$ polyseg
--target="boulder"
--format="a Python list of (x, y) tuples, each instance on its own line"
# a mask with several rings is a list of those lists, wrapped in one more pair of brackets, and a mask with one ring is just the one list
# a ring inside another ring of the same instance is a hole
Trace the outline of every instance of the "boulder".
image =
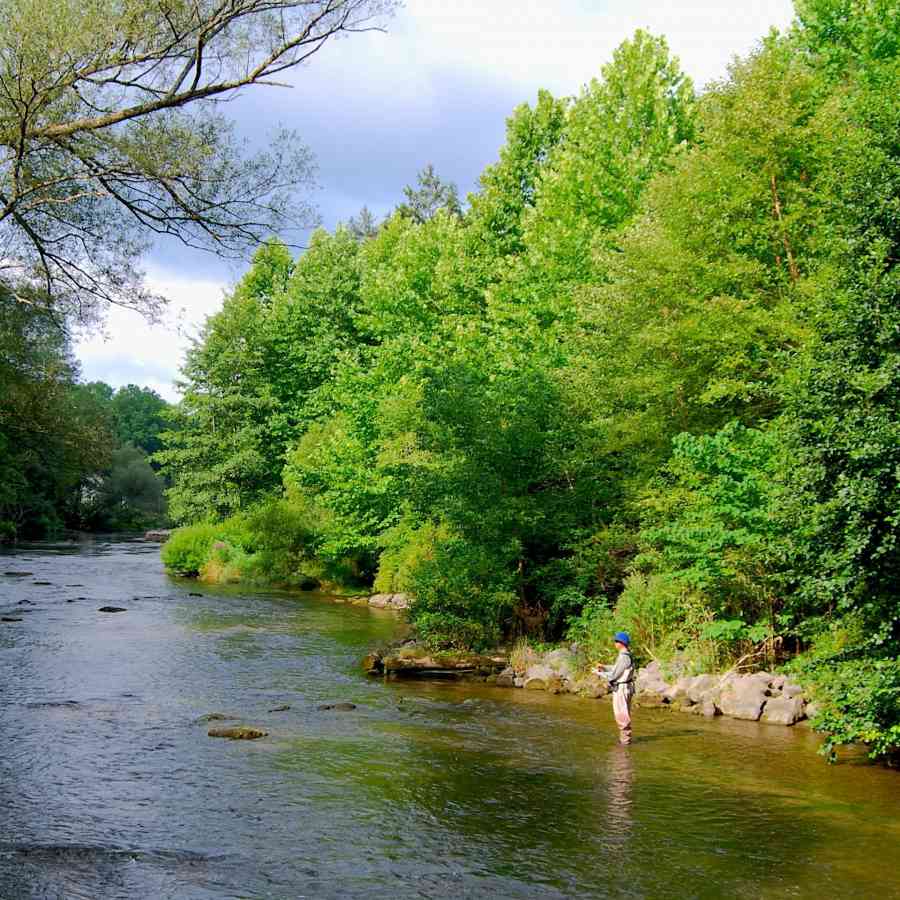
[(497, 675), (496, 686), (509, 688), (515, 686), (515, 672), (511, 667), (507, 667)]
[(699, 704), (710, 698), (719, 689), (719, 678), (714, 675), (704, 674), (706, 675), (698, 675), (691, 679), (687, 691), (687, 695), (691, 702), (695, 704)]
[(731, 676), (726, 679), (721, 688), (718, 700), (716, 704), (723, 714), (734, 718), (755, 721), (759, 719), (767, 699), (767, 688), (770, 677), (763, 679), (754, 674), (750, 676)]
[(576, 673), (578, 669), (578, 661), (576, 656), (572, 651), (565, 648), (559, 648), (544, 655), (543, 663), (548, 666), (560, 676), (564, 679), (571, 681), (575, 679)]
[(213, 728), (208, 730), (208, 736), (212, 737), (223, 738), (234, 740), (255, 740), (267, 736), (269, 733), (261, 729), (248, 726), (235, 726), (233, 727), (223, 727)]
[(549, 685), (555, 680), (558, 682), (558, 677), (554, 671), (549, 666), (542, 664), (538, 664), (529, 666), (524, 675), (524, 681), (523, 685), (526, 690), (547, 690)]
[(770, 698), (766, 703), (761, 716), (761, 721), (771, 724), (789, 726), (794, 724), (805, 717), (805, 701), (800, 697), (785, 697)]
[(662, 692), (645, 691), (636, 695), (635, 701), (638, 706), (645, 708), (654, 708), (667, 707), (668, 704), (664, 697)]
[(402, 610), (408, 609), (410, 601), (408, 595), (401, 593), (392, 594), (384, 593), (374, 595), (368, 598), (368, 605), (372, 607), (381, 609)]
[(719, 714), (719, 710), (716, 705), (715, 701), (711, 697), (707, 697), (696, 704), (691, 710), (694, 714), (701, 715), (705, 717), (714, 717)]
[(682, 676), (673, 684), (663, 692), (663, 696), (672, 704), (677, 704), (687, 700), (690, 704), (689, 694), (689, 690), (694, 679), (687, 676)]
[(609, 686), (607, 681), (601, 678), (594, 673), (590, 673), (577, 683), (577, 692), (582, 696), (593, 699), (597, 699), (606, 695), (609, 691)]
[(797, 697), (803, 695), (803, 688), (795, 682), (785, 681), (782, 688), (782, 696), (789, 698)]

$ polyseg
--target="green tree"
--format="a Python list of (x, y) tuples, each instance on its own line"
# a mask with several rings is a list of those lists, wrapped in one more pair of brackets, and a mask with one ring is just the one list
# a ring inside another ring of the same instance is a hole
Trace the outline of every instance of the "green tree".
[(118, 389), (110, 399), (115, 430), (119, 443), (123, 445), (130, 444), (140, 449), (149, 456), (157, 452), (162, 446), (159, 434), (169, 426), (165, 415), (170, 405), (152, 389), (130, 384)]

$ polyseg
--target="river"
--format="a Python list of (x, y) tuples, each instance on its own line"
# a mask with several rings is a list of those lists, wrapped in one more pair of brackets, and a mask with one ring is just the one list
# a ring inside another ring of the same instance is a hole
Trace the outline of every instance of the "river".
[[(608, 703), (495, 688), (368, 680), (357, 667), (361, 655), (396, 632), (396, 614), (335, 604), (311, 595), (200, 586), (165, 576), (154, 544), (98, 538), (81, 543), (32, 545), (0, 552), (0, 572), (0, 582), (0, 615), (21, 621), (0, 623), (0, 898), (155, 898), (741, 898), (900, 897), (900, 774), (866, 764), (858, 756), (831, 767), (815, 754), (817, 739), (806, 727), (791, 729), (648, 710), (635, 713), (635, 744), (619, 748)], [(209, 737), (197, 718), (217, 711), (270, 732), (263, 740), (234, 742)], [(352, 712), (317, 708), (341, 700), (358, 704)], [(125, 613), (98, 613), (104, 604), (125, 607)]]

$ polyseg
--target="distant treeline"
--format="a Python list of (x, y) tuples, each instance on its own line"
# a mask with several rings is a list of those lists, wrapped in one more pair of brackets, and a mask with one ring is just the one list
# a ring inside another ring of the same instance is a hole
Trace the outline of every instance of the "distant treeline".
[(114, 390), (104, 382), (82, 383), (65, 328), (40, 304), (31, 304), (5, 291), (0, 292), (0, 541), (48, 537), (66, 528), (90, 530), (134, 530), (165, 522), (164, 483), (148, 458), (161, 447), (159, 438), (168, 404), (152, 390), (132, 385)]
[(202, 524), (177, 534), (166, 553), (171, 568), (227, 578), (260, 575), (288, 580), (357, 581), (416, 597), (410, 616), (423, 638), (437, 646), (480, 646), (523, 633), (601, 645), (615, 627), (630, 630), (641, 653), (707, 670), (736, 663), (770, 665), (789, 656), (823, 703), (820, 723), (836, 741), (863, 740), (885, 755), (900, 746), (900, 517), (900, 11), (882, 0), (803, 0), (790, 34), (773, 34), (698, 96), (661, 39), (638, 32), (574, 100), (541, 93), (535, 106), (519, 106), (508, 121), (507, 143), (466, 204), (429, 168), (387, 221), (376, 223), (367, 212), (331, 233), (319, 231), (297, 261), (279, 242), (268, 243), (189, 354), (183, 373), (187, 389), (158, 458), (171, 482), (170, 511), (177, 522)]

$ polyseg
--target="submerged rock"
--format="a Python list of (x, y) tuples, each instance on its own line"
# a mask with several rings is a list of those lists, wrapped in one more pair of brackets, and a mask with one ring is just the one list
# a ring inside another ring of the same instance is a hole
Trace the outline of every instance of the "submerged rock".
[(127, 611), (127, 609), (125, 608), (113, 606), (104, 606), (99, 608), (98, 607), (98, 612), (109, 613), (115, 613)]
[(246, 726), (234, 726), (232, 727), (223, 727), (213, 728), (208, 730), (208, 736), (212, 737), (229, 739), (234, 740), (255, 740), (267, 736), (268, 732), (254, 727)]
[(316, 708), (320, 711), (351, 711), (357, 709), (357, 704), (350, 702), (337, 702), (339, 703), (321, 704)]
[(291, 710), (291, 706), (287, 704), (284, 704), (268, 710), (269, 713), (282, 712)]
[(195, 720), (195, 724), (203, 724), (218, 721), (228, 721), (238, 719), (238, 716), (214, 712), (212, 713), (206, 714), (199, 717)]
[(34, 573), (23, 571), (6, 571), (2, 574), (7, 577), (32, 577)]
[(12, 623), (19, 622), (23, 621), (21, 617), (0, 616), (0, 622), (8, 623)]

